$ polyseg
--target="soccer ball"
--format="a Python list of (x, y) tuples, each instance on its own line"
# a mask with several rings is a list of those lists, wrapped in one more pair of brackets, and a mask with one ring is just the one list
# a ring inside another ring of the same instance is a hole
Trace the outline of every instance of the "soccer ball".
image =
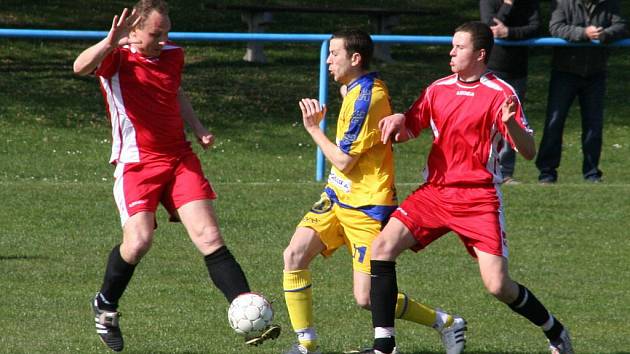
[(273, 310), (270, 304), (262, 295), (255, 293), (243, 293), (236, 297), (232, 302), (228, 310), (228, 319), (231, 327), (239, 334), (248, 337), (254, 337), (258, 336), (271, 324), (274, 315)]

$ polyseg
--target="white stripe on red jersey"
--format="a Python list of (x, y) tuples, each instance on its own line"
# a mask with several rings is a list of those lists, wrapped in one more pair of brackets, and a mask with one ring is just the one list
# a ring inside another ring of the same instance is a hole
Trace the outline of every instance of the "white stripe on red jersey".
[[(488, 185), (501, 182), (501, 177), (498, 156), (504, 137), (508, 143), (513, 144), (501, 119), (502, 114), (501, 106), (509, 96), (516, 96), (512, 87), (490, 73), (486, 73), (477, 81), (470, 83), (459, 81), (456, 74), (437, 80), (426, 88), (406, 113), (406, 127), (413, 137), (418, 136), (421, 130), (430, 127), (433, 133), (433, 143), (424, 172), (425, 180), (433, 184), (449, 186)], [(516, 122), (529, 133), (533, 133), (527, 123), (519, 101), (517, 99)]]

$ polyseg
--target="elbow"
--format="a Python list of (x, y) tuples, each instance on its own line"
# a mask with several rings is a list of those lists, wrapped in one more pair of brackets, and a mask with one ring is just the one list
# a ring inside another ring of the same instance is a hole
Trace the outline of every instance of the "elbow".
[(524, 149), (521, 153), (521, 154), (525, 159), (529, 161), (533, 160), (536, 155), (536, 149), (535, 147), (531, 147), (527, 149)]

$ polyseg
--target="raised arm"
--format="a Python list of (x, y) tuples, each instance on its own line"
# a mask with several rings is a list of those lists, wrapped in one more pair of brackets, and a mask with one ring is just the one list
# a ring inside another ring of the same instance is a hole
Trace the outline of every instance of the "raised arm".
[(140, 17), (136, 16), (135, 9), (128, 17), (128, 10), (126, 7), (119, 17), (118, 15), (114, 16), (111, 28), (106, 38), (94, 45), (84, 50), (75, 60), (73, 66), (73, 70), (75, 74), (83, 76), (92, 73), (109, 53), (118, 46), (135, 43), (141, 43), (137, 40), (133, 40), (129, 38), (129, 33), (134, 26), (139, 22)]
[(503, 104), (501, 108), (502, 112), (502, 120), (514, 144), (517, 151), (527, 160), (532, 160), (536, 154), (535, 142), (533, 136), (526, 131), (515, 119), (517, 103), (516, 102), (517, 98), (514, 96), (509, 96)]
[(319, 123), (323, 119), (326, 109), (320, 105), (319, 101), (315, 99), (305, 98), (298, 102), (302, 113), (303, 123), (306, 130), (311, 136), (313, 140), (319, 147), (328, 160), (339, 170), (345, 173), (351, 170), (358, 160), (360, 155), (353, 156), (345, 153), (334, 142), (333, 144), (319, 127)]

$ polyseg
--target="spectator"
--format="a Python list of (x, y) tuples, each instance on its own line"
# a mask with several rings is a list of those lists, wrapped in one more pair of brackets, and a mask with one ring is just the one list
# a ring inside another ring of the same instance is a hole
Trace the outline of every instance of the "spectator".
[[(490, 26), (495, 38), (507, 40), (522, 40), (534, 37), (538, 34), (540, 24), (539, 5), (539, 0), (480, 0), (480, 13), (481, 21)], [(514, 89), (521, 103), (525, 100), (528, 70), (528, 60), (529, 48), (525, 46), (503, 46), (499, 45), (494, 47), (489, 59), (488, 69), (494, 72), (497, 76), (510, 84)], [(514, 149), (505, 141), (499, 154), (500, 160), (500, 169), (504, 184), (510, 184), (519, 183), (514, 178), (516, 155)]]
[[(558, 178), (557, 169), (560, 165), (563, 130), (568, 111), (575, 97), (579, 99), (582, 122), (582, 139), (583, 161), (582, 172), (585, 180), (591, 182), (601, 182), (602, 172), (598, 167), (601, 154), (605, 89), (606, 89), (606, 66), (610, 49), (603, 47), (555, 47), (553, 53), (552, 68), (549, 88), (547, 114), (539, 153), (535, 163), (540, 172), (538, 179), (543, 184), (555, 183)], [(584, 42), (598, 40), (604, 44), (620, 38), (626, 33), (626, 21), (620, 17), (619, 0), (559, 0), (552, 3), (552, 14), (549, 26), (551, 35), (573, 42)]]

